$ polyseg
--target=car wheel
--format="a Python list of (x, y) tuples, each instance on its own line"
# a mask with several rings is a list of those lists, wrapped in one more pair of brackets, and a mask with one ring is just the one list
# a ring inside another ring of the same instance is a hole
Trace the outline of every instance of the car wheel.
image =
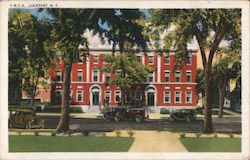
[(106, 114), (104, 114), (103, 117), (104, 120), (108, 120), (108, 118)]
[(116, 122), (117, 120), (117, 122), (121, 120), (120, 116), (116, 115), (114, 118)]
[(143, 121), (143, 117), (140, 115), (136, 115), (135, 117), (135, 121), (138, 123), (142, 122)]
[(31, 125), (29, 124), (27, 124), (26, 127), (26, 129), (31, 129)]
[(187, 116), (186, 119), (187, 122), (190, 122), (192, 120), (191, 116)]
[(172, 115), (171, 117), (170, 115), (169, 120), (173, 122), (174, 121), (174, 117)]

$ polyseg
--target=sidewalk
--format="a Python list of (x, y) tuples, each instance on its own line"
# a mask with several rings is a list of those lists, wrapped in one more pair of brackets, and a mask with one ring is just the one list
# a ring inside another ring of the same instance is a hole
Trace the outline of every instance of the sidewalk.
[[(133, 136), (135, 140), (130, 149), (129, 152), (188, 152), (184, 146), (182, 144), (179, 139), (179, 134), (177, 133), (173, 133), (166, 131), (155, 131), (137, 130), (133, 130), (134, 134)], [(127, 131), (123, 130), (121, 132), (120, 130), (121, 136), (122, 137), (128, 137), (128, 135)], [(116, 136), (115, 132), (108, 132), (107, 131), (106, 136)]]
[(176, 133), (172, 133), (165, 131), (161, 132), (155, 131), (136, 131), (134, 136), (135, 140), (129, 151), (130, 152), (187, 152), (186, 148), (183, 146), (179, 139), (179, 135)]

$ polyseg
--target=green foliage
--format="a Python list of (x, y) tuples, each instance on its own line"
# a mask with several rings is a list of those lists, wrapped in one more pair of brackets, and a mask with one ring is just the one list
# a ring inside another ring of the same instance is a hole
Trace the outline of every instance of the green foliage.
[[(52, 106), (48, 106), (44, 108), (45, 109), (40, 112), (49, 113), (61, 113), (61, 107)], [(70, 107), (70, 113), (83, 113), (83, 111), (81, 107)]]
[(241, 139), (239, 138), (193, 138), (189, 137), (191, 138), (180, 138), (180, 139), (182, 143), (189, 152), (241, 152)]
[(47, 78), (50, 77), (48, 71), (51, 66), (51, 62), (54, 57), (53, 51), (50, 49), (50, 40), (51, 25), (49, 21), (45, 20), (41, 20), (39, 21), (34, 17), (27, 11), (13, 10), (10, 12), (9, 25), (9, 69), (10, 81), (11, 81), (17, 77), (23, 80), (23, 89), (27, 94), (29, 98), (33, 101), (34, 97), (38, 95), (37, 88), (39, 86), (46, 88), (48, 88)]
[[(147, 81), (147, 78), (148, 74), (151, 70), (149, 66), (143, 65), (136, 59), (136, 55), (132, 53), (127, 53), (130, 55), (120, 54), (118, 53), (113, 56), (114, 55), (102, 55), (102, 58), (104, 62), (106, 62), (107, 63), (103, 66), (102, 71), (108, 73), (116, 73), (116, 76), (111, 78), (107, 83), (106, 81), (106, 85), (110, 86), (113, 85), (118, 85), (120, 88), (122, 92), (130, 89), (133, 84), (138, 83), (142, 83)], [(117, 74), (117, 72), (118, 71), (121, 73)]]
[(10, 152), (127, 152), (133, 143), (134, 142), (134, 138), (126, 137), (96, 137), (88, 136), (84, 137), (74, 136), (65, 137), (53, 136), (9, 136), (9, 148)]
[(160, 110), (160, 114), (169, 114), (171, 112), (169, 110), (165, 108), (161, 108)]

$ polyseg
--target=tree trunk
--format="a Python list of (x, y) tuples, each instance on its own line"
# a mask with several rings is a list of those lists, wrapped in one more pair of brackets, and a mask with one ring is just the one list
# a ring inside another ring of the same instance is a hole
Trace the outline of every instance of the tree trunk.
[(62, 94), (61, 114), (61, 117), (58, 125), (56, 129), (56, 133), (65, 132), (69, 131), (69, 110), (70, 112), (69, 103), (69, 98), (71, 78), (70, 78), (72, 66), (72, 64), (70, 61), (69, 63), (65, 63), (63, 77)]
[(205, 110), (204, 117), (205, 115), (204, 120), (204, 125), (203, 132), (206, 133), (212, 133), (214, 131), (212, 122), (211, 107), (211, 81), (210, 77), (211, 73), (211, 68), (212, 62), (208, 62), (205, 70), (205, 104), (204, 108)]
[(225, 92), (226, 85), (224, 84), (220, 85), (219, 86), (219, 113), (218, 117), (221, 118), (223, 118), (223, 110), (224, 106)]

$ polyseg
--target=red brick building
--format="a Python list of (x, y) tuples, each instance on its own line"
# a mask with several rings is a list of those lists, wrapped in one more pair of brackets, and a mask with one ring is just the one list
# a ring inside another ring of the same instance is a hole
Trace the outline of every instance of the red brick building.
[[(185, 64), (182, 70), (177, 70), (174, 73), (174, 63), (175, 55), (174, 51), (170, 51), (168, 57), (167, 54), (160, 55), (156, 50), (150, 50), (147, 54), (141, 53), (137, 53), (138, 60), (140, 60), (142, 64), (148, 65), (155, 70), (148, 75), (148, 82), (144, 84), (138, 84), (132, 87), (133, 88), (125, 93), (125, 101), (128, 106), (134, 106), (139, 104), (153, 108), (158, 109), (162, 107), (171, 109), (186, 108), (195, 108), (197, 103), (196, 88), (195, 78), (197, 69), (196, 50), (189, 50), (189, 61)], [(71, 78), (71, 103), (87, 109), (101, 105), (104, 106), (105, 100), (109, 101), (109, 106), (113, 107), (120, 105), (121, 101), (121, 92), (118, 86), (113, 85), (109, 87), (105, 85), (105, 81), (111, 77), (115, 76), (115, 73), (109, 74), (103, 73), (98, 69), (104, 64), (101, 58), (101, 54), (111, 54), (111, 50), (107, 49), (91, 49), (89, 57), (87, 59), (86, 63), (75, 63), (73, 66)], [(60, 104), (63, 74), (63, 64), (59, 64), (57, 68), (52, 70), (51, 89), (51, 100), (52, 104)]]

